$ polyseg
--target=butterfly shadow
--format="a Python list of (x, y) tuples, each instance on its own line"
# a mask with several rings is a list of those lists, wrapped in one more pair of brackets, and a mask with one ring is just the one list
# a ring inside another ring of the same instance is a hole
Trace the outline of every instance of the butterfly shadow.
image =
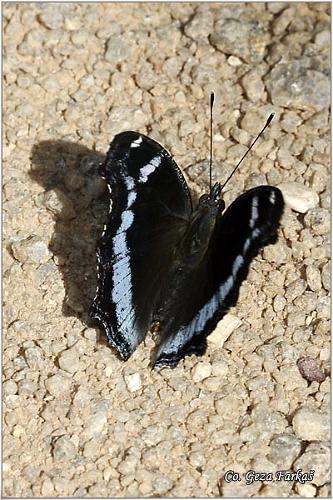
[(64, 141), (43, 141), (33, 146), (31, 153), (32, 167), (30, 173), (30, 177), (43, 187), (43, 191), (39, 194), (36, 203), (44, 209), (51, 213), (55, 221), (54, 232), (49, 244), (49, 248), (59, 269), (62, 273), (65, 289), (65, 298), (62, 305), (63, 314), (67, 316), (74, 316), (78, 318), (90, 327), (95, 323), (87, 315), (95, 293), (97, 280), (96, 265), (96, 243), (101, 234), (108, 210), (108, 201), (106, 185), (99, 175), (98, 170), (100, 162), (104, 160), (104, 155), (77, 144)]

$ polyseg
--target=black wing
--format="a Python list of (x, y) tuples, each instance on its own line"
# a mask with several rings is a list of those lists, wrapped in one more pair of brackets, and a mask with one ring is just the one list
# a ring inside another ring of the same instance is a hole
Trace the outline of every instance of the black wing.
[[(192, 354), (202, 355), (206, 349), (206, 338), (215, 328), (217, 323), (237, 301), (241, 284), (248, 274), (249, 266), (253, 258), (263, 246), (276, 242), (279, 223), (283, 212), (284, 203), (281, 191), (276, 188), (268, 186), (261, 186), (248, 191), (235, 200), (223, 215), (218, 215), (214, 231), (209, 248), (197, 269), (195, 274), (184, 275), (178, 289), (178, 300), (170, 304), (166, 301), (165, 310), (162, 314), (162, 340), (157, 352), (155, 365), (166, 365), (175, 366), (185, 355)], [(171, 317), (169, 309), (174, 311)]]
[(112, 208), (110, 204), (110, 215), (97, 249), (98, 271), (98, 289), (89, 314), (103, 324), (109, 343), (116, 347), (122, 359), (127, 359), (147, 333), (152, 320), (152, 314), (157, 300), (175, 260), (174, 251), (177, 243), (186, 229), (192, 210), (191, 199), (185, 179), (170, 155), (158, 143), (143, 135), (135, 132), (125, 132), (116, 136), (111, 145), (100, 173), (107, 181), (112, 198)]

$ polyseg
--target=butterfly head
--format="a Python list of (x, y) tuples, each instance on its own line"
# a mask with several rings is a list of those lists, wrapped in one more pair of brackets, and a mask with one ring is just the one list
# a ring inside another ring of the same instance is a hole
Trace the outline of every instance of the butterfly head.
[(225, 208), (225, 204), (222, 198), (221, 199), (222, 185), (219, 183), (215, 183), (211, 190), (209, 194), (205, 194), (200, 197), (199, 202), (199, 206), (206, 205), (214, 206), (219, 210), (217, 211), (221, 213), (223, 212)]

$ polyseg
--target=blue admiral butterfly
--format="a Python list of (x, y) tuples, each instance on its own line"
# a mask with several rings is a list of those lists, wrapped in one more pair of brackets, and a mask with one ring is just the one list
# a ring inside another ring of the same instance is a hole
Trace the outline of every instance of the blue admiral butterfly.
[[(227, 210), (221, 197), (222, 185), (217, 183), (202, 197), (194, 209), (186, 181), (172, 157), (160, 144), (140, 133), (129, 131), (116, 135), (101, 167), (101, 175), (107, 182), (112, 198), (112, 208), (97, 250), (99, 286), (89, 315), (102, 323), (109, 343), (116, 348), (122, 359), (127, 360), (146, 335), (153, 322), (158, 321), (160, 325), (160, 343), (156, 351), (155, 366), (175, 366), (184, 356), (192, 354), (202, 355), (207, 348), (206, 338), (215, 328), (218, 322), (237, 301), (240, 285), (247, 275), (251, 261), (261, 248), (277, 241), (277, 232), (284, 205), (281, 191), (275, 187), (261, 186), (249, 190), (236, 199)], [(271, 120), (271, 115), (261, 134)]]

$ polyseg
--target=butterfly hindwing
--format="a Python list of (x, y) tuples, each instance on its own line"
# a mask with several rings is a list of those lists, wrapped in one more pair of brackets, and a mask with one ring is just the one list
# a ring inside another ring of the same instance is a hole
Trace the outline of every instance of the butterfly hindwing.
[(101, 174), (107, 182), (112, 198), (109, 219), (99, 242), (97, 252), (99, 283), (90, 314), (102, 323), (109, 341), (116, 348), (123, 359), (127, 359), (146, 335), (152, 320), (153, 309), (175, 259), (174, 250), (177, 242), (186, 229), (192, 209), (190, 195), (184, 177), (171, 157), (164, 148), (150, 138), (135, 132), (125, 132), (116, 136), (111, 145), (104, 163), (101, 168)]
[[(223, 317), (230, 307), (236, 304), (241, 283), (247, 276), (250, 264), (253, 258), (263, 246), (276, 242), (279, 223), (283, 210), (284, 203), (282, 195), (279, 189), (268, 186), (261, 186), (248, 191), (235, 200), (224, 214), (218, 213), (215, 226), (208, 249), (200, 263), (196, 268), (196, 272), (188, 276), (185, 271), (178, 286), (178, 299), (171, 305), (166, 299), (164, 309), (161, 313), (164, 318), (165, 329), (162, 322), (162, 335), (156, 358), (156, 365), (176, 365), (180, 359), (189, 354), (204, 354), (206, 347), (206, 338), (214, 329), (218, 321)], [(172, 306), (173, 310), (172, 318), (168, 312)]]

